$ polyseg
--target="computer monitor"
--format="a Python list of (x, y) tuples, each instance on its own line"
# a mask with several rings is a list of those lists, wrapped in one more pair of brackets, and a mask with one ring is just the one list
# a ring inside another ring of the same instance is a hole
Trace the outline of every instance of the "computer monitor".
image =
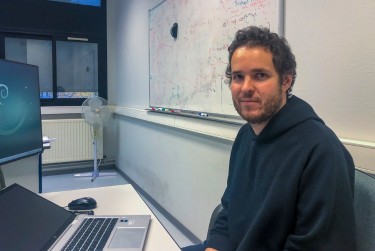
[(0, 165), (41, 153), (43, 149), (41, 114), (39, 94), (39, 72), (37, 66), (0, 59)]

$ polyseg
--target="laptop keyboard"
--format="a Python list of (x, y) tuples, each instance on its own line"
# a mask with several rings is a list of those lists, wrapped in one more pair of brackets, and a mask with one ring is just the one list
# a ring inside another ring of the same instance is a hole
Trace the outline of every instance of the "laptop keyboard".
[(94, 251), (103, 250), (104, 247), (118, 219), (119, 218), (86, 218), (83, 222), (62, 250), (67, 251), (79, 251), (77, 250), (86, 251)]

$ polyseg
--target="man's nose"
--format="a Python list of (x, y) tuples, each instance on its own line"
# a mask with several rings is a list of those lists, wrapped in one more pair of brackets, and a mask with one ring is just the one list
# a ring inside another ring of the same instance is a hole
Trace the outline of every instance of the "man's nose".
[(242, 86), (242, 91), (253, 91), (254, 89), (254, 81), (250, 78), (252, 77), (246, 76), (244, 80), (244, 82)]

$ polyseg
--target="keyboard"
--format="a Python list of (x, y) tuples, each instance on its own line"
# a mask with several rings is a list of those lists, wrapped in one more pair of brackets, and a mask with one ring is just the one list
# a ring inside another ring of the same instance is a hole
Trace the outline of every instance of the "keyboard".
[(86, 251), (98, 251), (103, 249), (118, 219), (119, 218), (86, 218), (67, 243), (62, 250), (67, 251), (79, 251), (77, 250)]

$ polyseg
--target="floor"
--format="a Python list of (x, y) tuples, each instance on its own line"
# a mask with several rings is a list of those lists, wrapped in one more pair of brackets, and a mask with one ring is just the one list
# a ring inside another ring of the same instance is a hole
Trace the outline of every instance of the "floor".
[[(91, 173), (64, 174), (43, 176), (42, 181), (42, 193), (72, 190), (87, 188), (91, 188), (117, 185), (128, 184), (128, 182), (119, 174), (113, 171), (103, 171), (100, 177), (91, 182)], [(182, 247), (194, 244), (182, 233), (169, 221), (150, 203), (145, 199), (143, 198), (155, 215), (166, 229), (179, 246)]]

